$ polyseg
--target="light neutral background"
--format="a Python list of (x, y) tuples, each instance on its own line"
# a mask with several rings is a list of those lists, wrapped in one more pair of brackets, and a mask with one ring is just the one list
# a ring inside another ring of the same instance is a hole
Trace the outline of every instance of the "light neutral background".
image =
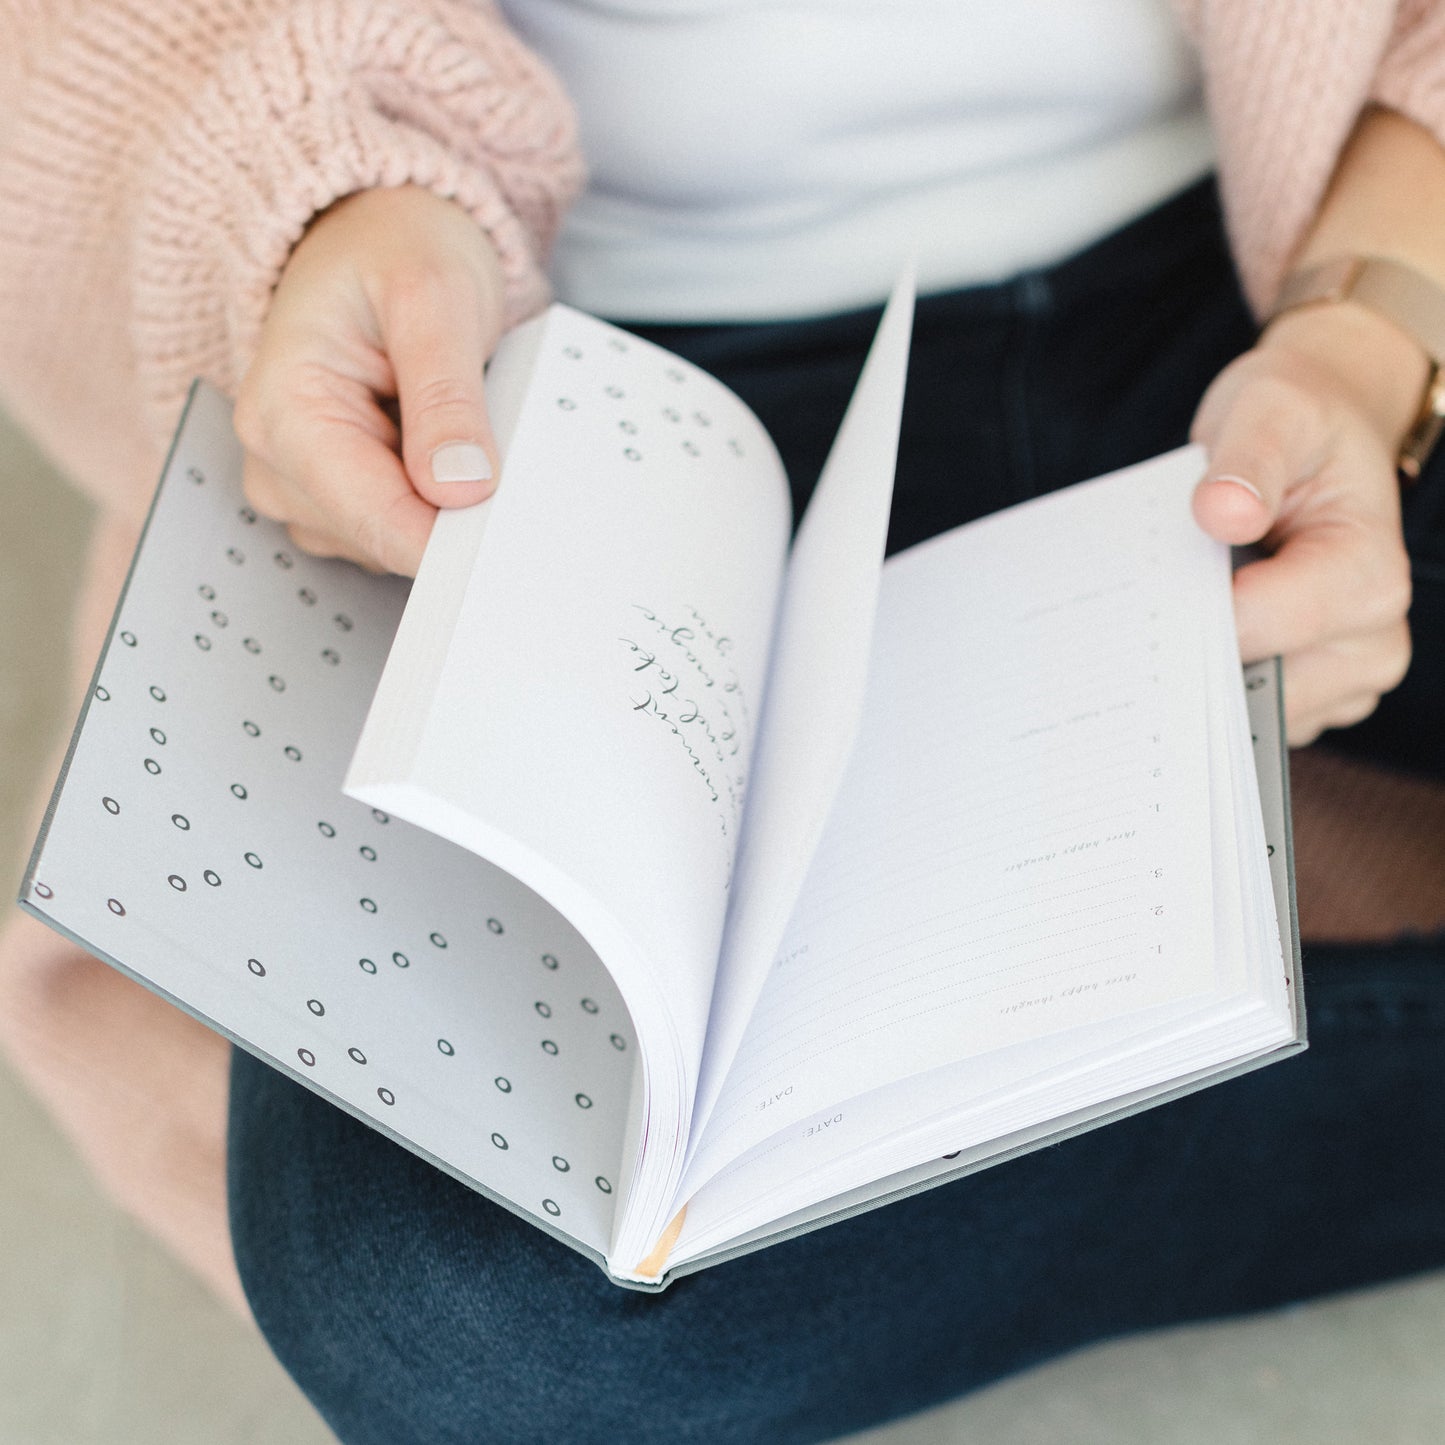
[[(324, 1445), (332, 1438), (258, 1340), (104, 1200), (40, 1111), (0, 1064), (0, 1445)], [(1262, 1317), (1104, 1345), (1011, 1380), (947, 1409), (854, 1439), (853, 1445), (1436, 1445), (1445, 1439), (1445, 1277), (1436, 1277)], [(13, 897), (27, 840), (20, 837), (21, 815), (61, 716), (66, 615), (87, 523), (86, 509), (20, 435), (0, 417), (0, 884)]]

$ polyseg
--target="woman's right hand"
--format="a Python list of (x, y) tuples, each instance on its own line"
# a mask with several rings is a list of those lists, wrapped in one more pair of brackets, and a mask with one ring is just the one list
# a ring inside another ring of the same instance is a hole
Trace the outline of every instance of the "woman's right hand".
[(371, 569), (415, 575), (438, 508), (474, 505), (496, 487), (497, 456), (483, 398), (483, 366), (503, 332), (504, 284), (490, 239), (464, 209), (428, 191), (410, 186), (359, 192), (319, 215), (292, 253), (275, 291), (255, 358), (238, 391), (234, 425), (245, 450), (245, 493), (257, 512), (286, 524), (295, 544), (316, 555), (346, 557)]

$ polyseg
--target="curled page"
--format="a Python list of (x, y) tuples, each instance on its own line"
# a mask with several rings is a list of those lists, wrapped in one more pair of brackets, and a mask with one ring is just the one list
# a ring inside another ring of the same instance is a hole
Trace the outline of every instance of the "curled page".
[(747, 814), (714, 992), (694, 1125), (694, 1140), (711, 1110), (767, 977), (848, 761), (862, 712), (892, 491), (913, 318), (914, 282), (911, 267), (894, 288), (848, 409), (795, 541), (779, 616)]
[(515, 336), (488, 374), (505, 451), (499, 490), (485, 508), (441, 515), (348, 776), (349, 793), (476, 852), (545, 898), (593, 947), (617, 981), (637, 1031), (645, 1072), (646, 1147), (638, 1152), (640, 1184), (625, 1213), (660, 1214), (667, 1208), (687, 1136), (792, 518), (782, 465), (759, 421), (718, 381), (654, 345), (566, 307), (556, 306)]

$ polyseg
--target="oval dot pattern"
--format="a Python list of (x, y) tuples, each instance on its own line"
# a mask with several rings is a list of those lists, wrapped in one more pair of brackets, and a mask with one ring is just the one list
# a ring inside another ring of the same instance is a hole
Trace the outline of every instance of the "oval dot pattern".
[[(608, 1247), (636, 1051), (630, 1021), (614, 982), (571, 928), (512, 879), (455, 847), (341, 791), (350, 754), (406, 599), (407, 583), (299, 552), (281, 529), (248, 509), (240, 488), (240, 457), (219, 398), (201, 392), (176, 449), (100, 673), (29, 896), (70, 931), (233, 1033), (298, 1079), (599, 1251)], [(567, 425), (594, 427), (619, 457), (624, 443), (647, 455), (705, 435), (681, 399), (675, 422), (645, 408), (631, 372), (639, 356), (583, 341), (581, 358), (552, 358), (577, 367)]]

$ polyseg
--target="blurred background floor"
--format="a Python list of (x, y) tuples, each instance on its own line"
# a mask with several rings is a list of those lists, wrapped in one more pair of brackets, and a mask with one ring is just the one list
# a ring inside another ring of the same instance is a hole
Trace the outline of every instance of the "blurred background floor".
[[(104, 1200), (40, 1110), (0, 1064), (0, 1445), (322, 1445), (333, 1439), (255, 1336)], [(1241, 1321), (1180, 1330), (1100, 1346), (1026, 1374), (940, 1411), (855, 1438), (851, 1445), (1432, 1445), (1445, 1440), (1445, 1275)], [(88, 521), (88, 512), (18, 432), (0, 416), (0, 886), (13, 898), (28, 839), (20, 836), (38, 772), (62, 719), (66, 620)]]

